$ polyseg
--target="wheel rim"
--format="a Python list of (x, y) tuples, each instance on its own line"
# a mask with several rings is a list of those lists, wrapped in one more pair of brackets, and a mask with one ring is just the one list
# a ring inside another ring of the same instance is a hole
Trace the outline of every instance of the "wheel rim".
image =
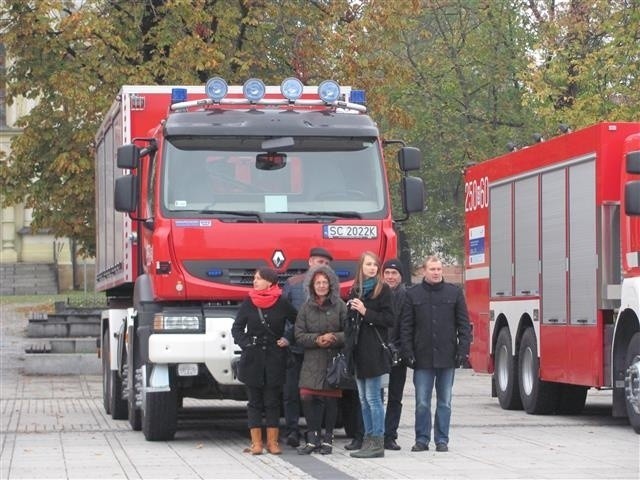
[(526, 348), (522, 353), (521, 364), (522, 365), (520, 375), (523, 390), (526, 395), (530, 395), (533, 389), (534, 380), (533, 363), (533, 353), (530, 348)]
[(640, 356), (636, 356), (627, 370), (625, 377), (625, 396), (630, 406), (632, 407), (636, 414), (640, 414)]
[(500, 347), (498, 352), (496, 369), (499, 387), (501, 391), (505, 391), (507, 389), (509, 380), (508, 363), (509, 353), (507, 349), (504, 345)]

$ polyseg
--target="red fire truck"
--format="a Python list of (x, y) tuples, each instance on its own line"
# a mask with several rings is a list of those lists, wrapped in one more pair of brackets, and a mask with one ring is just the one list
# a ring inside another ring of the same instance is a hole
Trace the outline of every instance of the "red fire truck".
[[(184, 397), (232, 399), (246, 399), (244, 388), (234, 377), (231, 364), (240, 353), (230, 334), (236, 310), (248, 293), (256, 267), (275, 267), (283, 280), (307, 269), (309, 248), (322, 245), (335, 256), (332, 265), (340, 279), (343, 296), (353, 281), (359, 255), (366, 250), (375, 251), (382, 259), (396, 256), (397, 246), (381, 139), (375, 123), (365, 112), (364, 93), (329, 81), (312, 88), (290, 77), (279, 87), (266, 86), (258, 79), (250, 79), (242, 86), (229, 86), (217, 76), (202, 86), (123, 86), (96, 135), (97, 289), (107, 293), (110, 308), (103, 313), (101, 345), (104, 408), (115, 418), (127, 418), (134, 430), (142, 429), (147, 440), (171, 439), (177, 429), (177, 413)], [(398, 151), (404, 217), (425, 207), (423, 181), (406, 173), (420, 168), (421, 154), (416, 148), (403, 147)]]
[(530, 413), (578, 413), (583, 410), (588, 388), (613, 389), (613, 416), (627, 416), (636, 432), (640, 432), (640, 235), (640, 150), (640, 123), (601, 123), (582, 130), (565, 134), (469, 167), (465, 176), (465, 206), (466, 226), (465, 285), (473, 331), (470, 361), (475, 371), (492, 373), (492, 392), (504, 409), (523, 409)]

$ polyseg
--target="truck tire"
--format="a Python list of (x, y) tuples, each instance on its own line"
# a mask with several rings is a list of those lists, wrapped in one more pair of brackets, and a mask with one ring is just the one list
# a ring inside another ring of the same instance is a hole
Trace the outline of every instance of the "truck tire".
[(517, 363), (513, 355), (511, 337), (508, 327), (503, 327), (500, 331), (497, 338), (495, 350), (495, 366), (493, 376), (493, 380), (500, 405), (503, 409), (510, 410), (517, 410), (522, 409), (522, 405), (520, 397), (519, 388)]
[(585, 405), (587, 395), (588, 387), (576, 385), (563, 384), (559, 388), (559, 395), (557, 409), (557, 413), (568, 415), (576, 415), (582, 413)]
[(166, 392), (145, 392), (144, 408), (142, 412), (142, 430), (147, 441), (164, 441), (173, 439), (177, 428), (178, 399), (174, 388), (170, 391)]
[(559, 384), (551, 382), (542, 381), (539, 376), (539, 360), (536, 339), (533, 328), (527, 328), (523, 334), (519, 351), (519, 366), (518, 371), (520, 395), (523, 407), (526, 412), (530, 414), (547, 414), (554, 413), (558, 404), (559, 394)]
[(103, 335), (102, 361), (103, 371), (103, 397), (106, 412), (111, 414), (112, 418), (118, 420), (127, 418), (127, 403), (123, 396), (123, 391), (122, 380), (116, 371), (110, 369), (110, 346), (107, 329)]
[(137, 358), (136, 351), (131, 352), (131, 348), (127, 353), (127, 361), (124, 367), (127, 372), (127, 386), (128, 392), (127, 396), (128, 420), (132, 430), (137, 431), (141, 430), (142, 426), (141, 410), (136, 404), (136, 397), (139, 391), (139, 382), (136, 373), (140, 374), (140, 362)]
[(111, 403), (110, 399), (111, 385), (110, 356), (110, 350), (108, 334), (108, 328), (103, 334), (102, 338), (101, 353), (102, 378), (103, 402), (104, 409), (107, 414), (111, 414)]
[[(640, 434), (640, 413), (636, 412), (632, 402), (636, 402), (640, 401), (640, 332), (636, 332), (632, 337), (627, 350), (625, 361), (625, 400), (628, 419), (630, 424), (636, 433)], [(640, 410), (640, 405), (636, 405)]]

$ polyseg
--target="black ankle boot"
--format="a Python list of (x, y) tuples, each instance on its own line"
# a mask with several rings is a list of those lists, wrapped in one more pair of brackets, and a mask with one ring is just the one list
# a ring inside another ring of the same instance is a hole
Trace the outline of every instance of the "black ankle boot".
[(304, 445), (297, 448), (298, 454), (303, 455), (308, 455), (320, 448), (320, 436), (318, 431), (309, 431), (307, 435), (307, 443)]
[(323, 455), (332, 454), (333, 434), (329, 434), (325, 433), (323, 441), (320, 447), (320, 453)]

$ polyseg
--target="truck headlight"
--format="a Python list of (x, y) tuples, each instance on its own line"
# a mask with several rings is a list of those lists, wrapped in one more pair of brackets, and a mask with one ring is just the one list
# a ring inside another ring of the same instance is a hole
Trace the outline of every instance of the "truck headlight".
[(159, 332), (165, 331), (178, 332), (182, 332), (186, 331), (193, 332), (202, 330), (202, 318), (198, 315), (182, 315), (176, 314), (156, 313), (154, 317), (154, 331)]

